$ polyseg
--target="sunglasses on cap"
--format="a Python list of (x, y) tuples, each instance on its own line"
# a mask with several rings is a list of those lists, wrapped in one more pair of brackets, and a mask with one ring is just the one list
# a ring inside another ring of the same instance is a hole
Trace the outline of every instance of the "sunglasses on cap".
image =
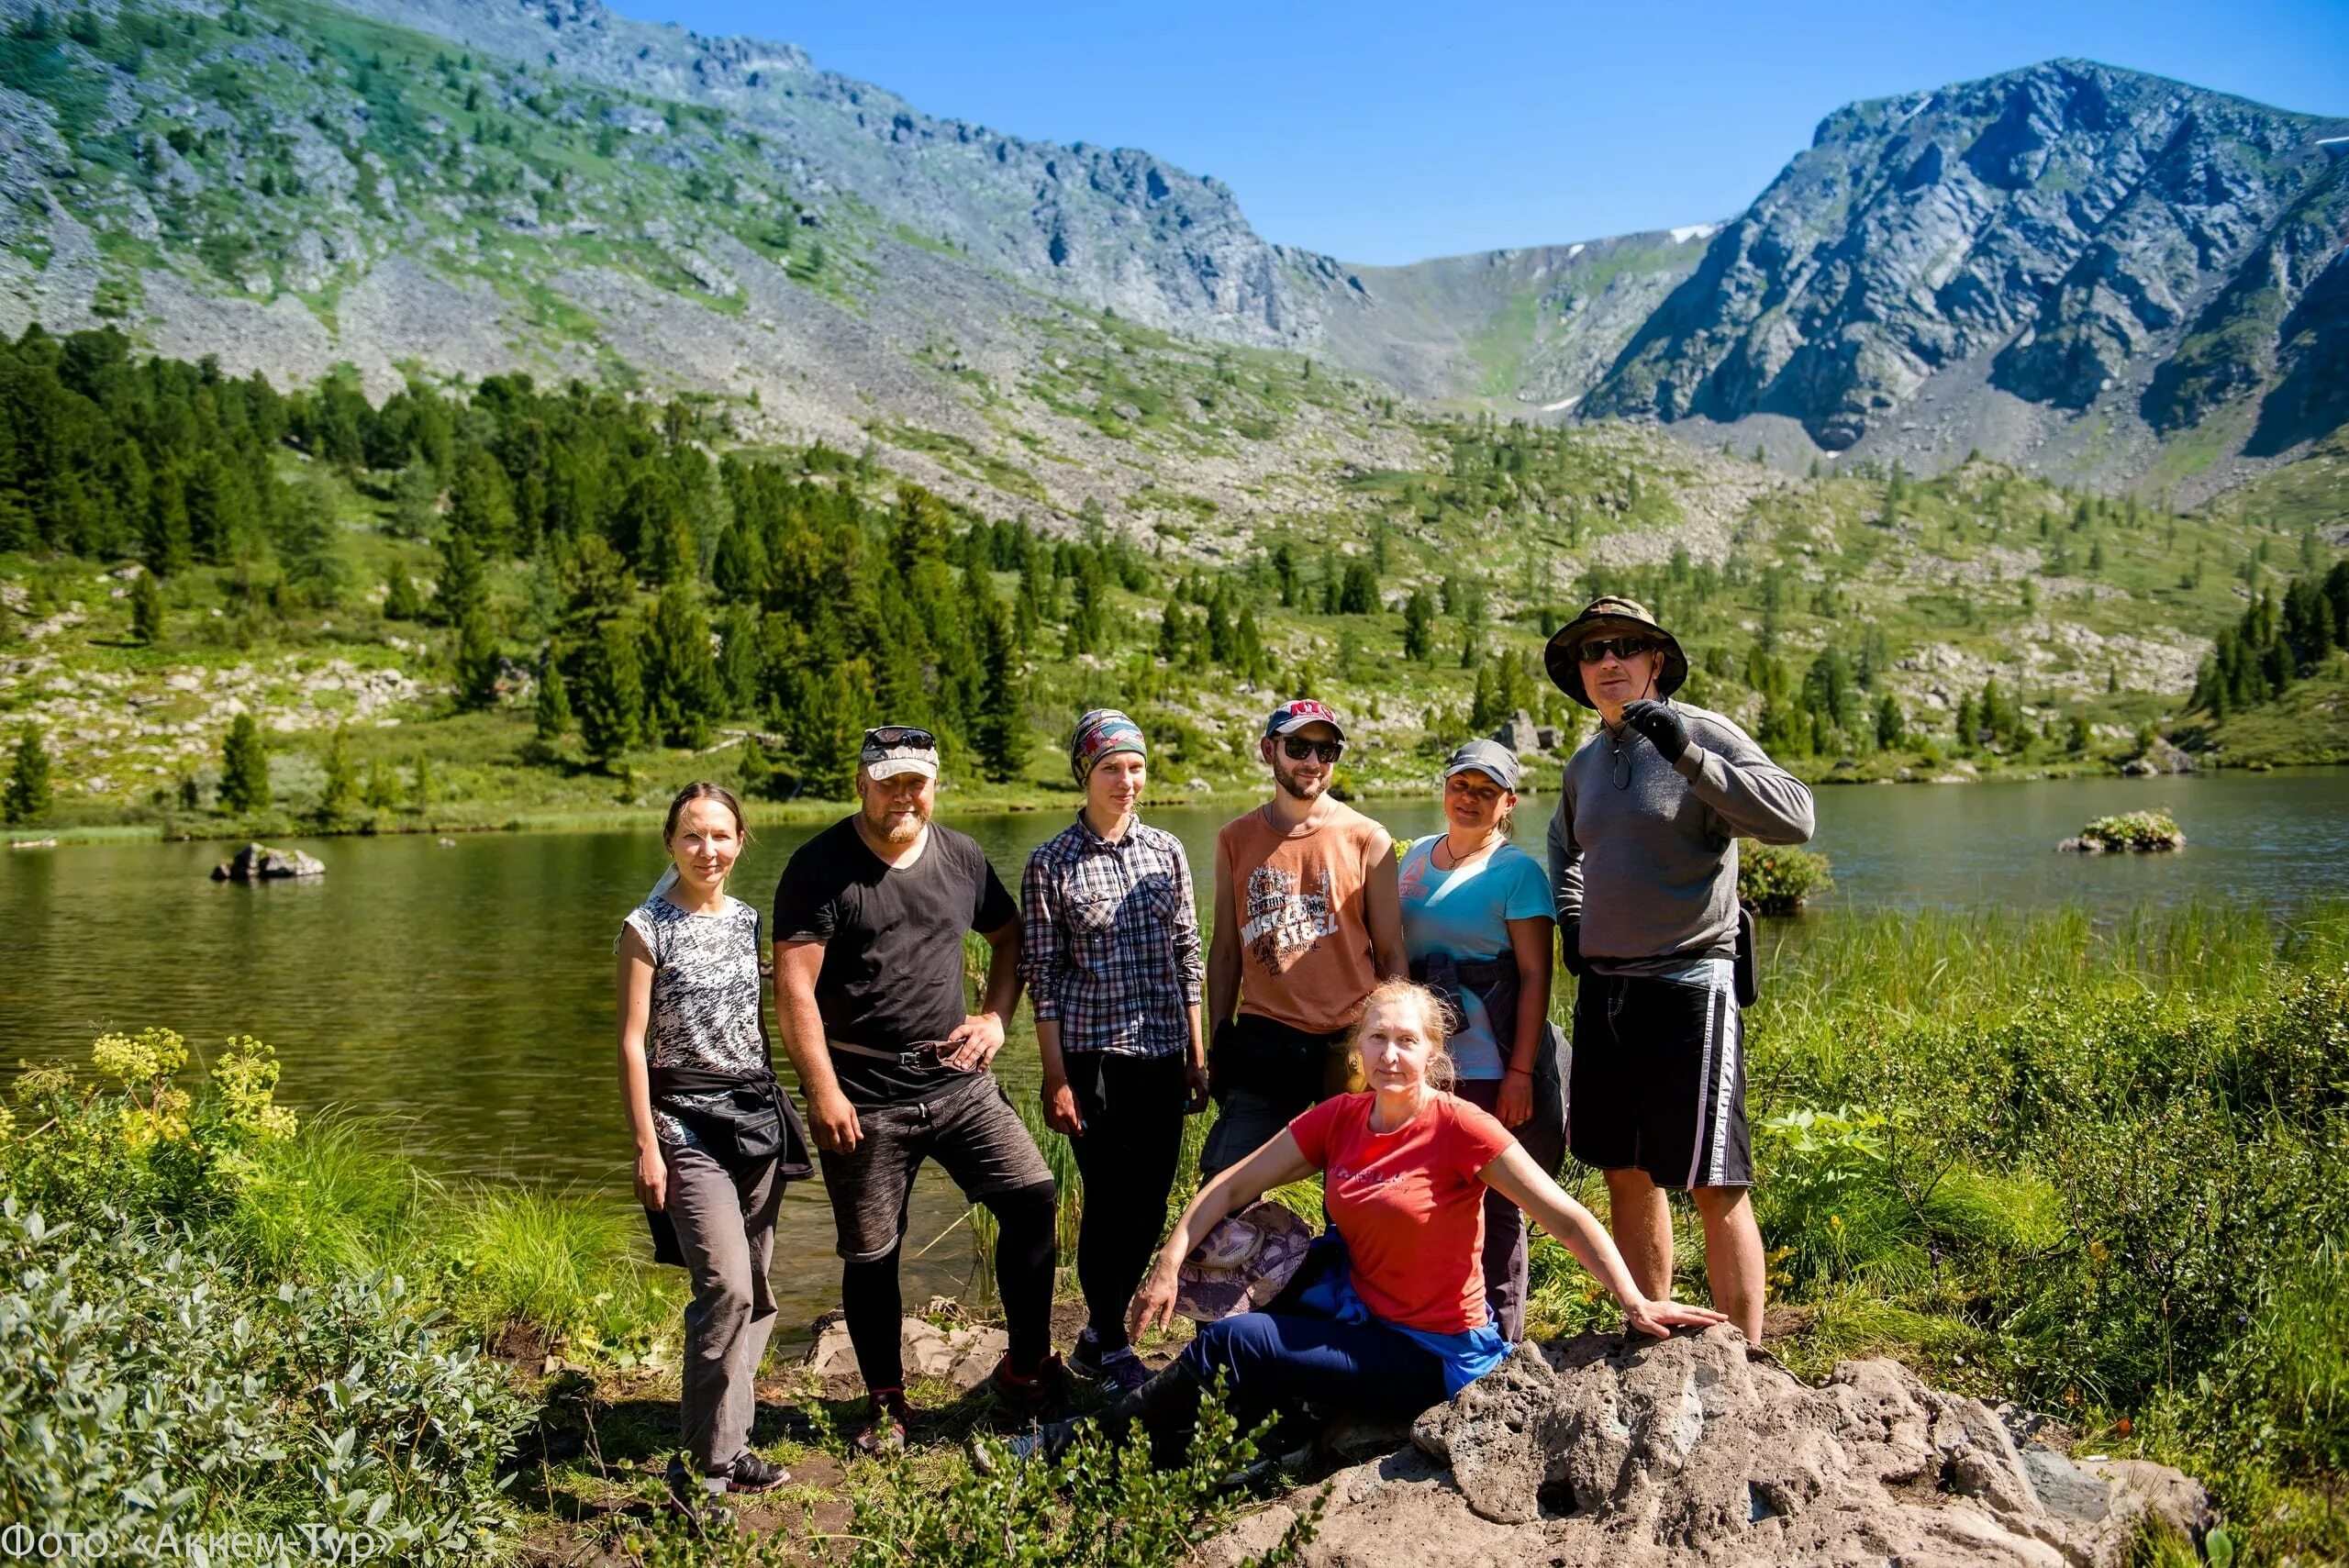
[(1586, 639), (1577, 646), (1579, 662), (1586, 665), (1598, 663), (1610, 655), (1626, 662), (1654, 651), (1657, 645), (1650, 640), (1635, 637)]
[(1345, 744), (1341, 741), (1318, 741), (1299, 737), (1282, 737), (1283, 750), (1291, 761), (1301, 762), (1314, 757), (1326, 765), (1334, 765), (1342, 754)]
[(864, 730), (863, 745), (865, 750), (887, 750), (908, 747), (918, 750), (933, 751), (937, 749), (936, 738), (932, 732), (918, 727), (886, 726)]

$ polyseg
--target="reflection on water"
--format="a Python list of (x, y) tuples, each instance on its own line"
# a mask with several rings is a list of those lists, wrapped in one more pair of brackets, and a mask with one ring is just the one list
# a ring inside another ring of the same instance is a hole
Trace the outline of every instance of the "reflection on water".
[[(244, 887), (207, 881), (219, 845), (87, 845), (1, 856), (0, 1059), (78, 1057), (103, 1029), (168, 1024), (201, 1046), (249, 1032), (276, 1046), (285, 1063), (284, 1099), (306, 1108), (337, 1102), (398, 1119), (405, 1139), (443, 1171), (626, 1194), (630, 1153), (615, 1086), (611, 936), (662, 866), (654, 812), (641, 832), (463, 835), (447, 849), (422, 836), (307, 843), (331, 868), (321, 883)], [(2340, 890), (2349, 854), (2349, 769), (2200, 779), (1822, 789), (1817, 846), (1834, 859), (1837, 885), (1817, 918), (1844, 907), (2083, 905), (2096, 915), (2198, 898), (2289, 907)], [(2190, 845), (2177, 856), (2064, 857), (2052, 847), (2094, 815), (2151, 806), (2174, 811)], [(964, 821), (1013, 887), (1029, 850), (1065, 824), (1060, 814), (1018, 814)], [(815, 826), (761, 829), (736, 873), (736, 891), (765, 907), (784, 860)], [(830, 1222), (812, 1183), (788, 1197), (781, 1255), (813, 1262), (830, 1251)], [(1206, 897), (1214, 833), (1230, 809), (1182, 806), (1148, 814), (1187, 843)], [(918, 1195), (908, 1254), (952, 1223), (961, 1206), (933, 1173)], [(999, 1064), (1016, 1096), (1034, 1092), (1036, 1062), (1024, 1012)], [(952, 1288), (965, 1250), (949, 1243), (909, 1270), (908, 1293)], [(1370, 808), (1401, 836), (1440, 827), (1433, 798)], [(1550, 801), (1536, 796), (1520, 809), (1520, 840), (1538, 851)], [(829, 1294), (829, 1265), (796, 1273), (811, 1307)]]

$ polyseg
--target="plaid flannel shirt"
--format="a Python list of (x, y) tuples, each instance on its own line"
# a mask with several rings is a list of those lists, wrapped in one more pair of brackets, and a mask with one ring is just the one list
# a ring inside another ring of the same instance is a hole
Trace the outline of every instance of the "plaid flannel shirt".
[(1182, 845), (1173, 834), (1135, 822), (1116, 843), (1100, 838), (1080, 814), (1073, 825), (1032, 852), (1023, 879), (1021, 972), (1038, 1019), (1058, 1021), (1063, 1051), (1098, 1051), (1138, 1057), (1160, 1057), (1187, 1050), (1190, 1037), (1187, 1009), (1198, 1002), (1204, 970), (1190, 870)]

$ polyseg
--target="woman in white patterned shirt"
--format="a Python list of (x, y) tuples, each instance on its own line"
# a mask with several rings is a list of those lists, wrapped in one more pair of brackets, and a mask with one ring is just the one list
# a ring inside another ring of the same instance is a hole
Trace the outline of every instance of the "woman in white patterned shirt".
[(1080, 719), (1071, 747), (1072, 770), (1086, 798), (1074, 824), (1032, 852), (1023, 881), (1021, 970), (1035, 1010), (1047, 1123), (1071, 1139), (1085, 1189), (1076, 1264), (1089, 1318), (1070, 1358), (1074, 1368), (1126, 1393), (1148, 1377), (1125, 1332), (1126, 1306), (1147, 1267), (1164, 1224), (1186, 1116), (1205, 1108), (1208, 1086), (1199, 997), (1204, 971), (1188, 861), (1178, 839), (1136, 819), (1147, 775), (1145, 738), (1131, 719), (1115, 710), (1094, 710)]
[(681, 1261), (692, 1274), (692, 1297), (685, 1310), (682, 1401), (685, 1455), (672, 1461), (668, 1485), (677, 1506), (697, 1513), (716, 1507), (713, 1495), (769, 1490), (789, 1475), (747, 1446), (755, 1408), (753, 1383), (776, 1313), (767, 1277), (779, 1205), (786, 1179), (807, 1176), (810, 1168), (797, 1115), (772, 1073), (760, 973), (761, 917), (756, 907), (728, 895), (724, 886), (746, 837), (740, 804), (722, 785), (696, 783), (674, 798), (663, 833), (673, 867), (624, 924), (618, 941), (619, 1062), (624, 1101), (637, 1151), (634, 1184), (657, 1234), (673, 1229)]

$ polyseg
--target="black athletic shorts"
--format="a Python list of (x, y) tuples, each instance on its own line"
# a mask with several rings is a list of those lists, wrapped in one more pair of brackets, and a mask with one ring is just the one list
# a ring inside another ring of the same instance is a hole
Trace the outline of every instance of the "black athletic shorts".
[(1715, 977), (1688, 980), (1589, 973), (1581, 980), (1575, 1006), (1568, 1099), (1568, 1148), (1579, 1162), (1604, 1169), (1642, 1169), (1659, 1185), (1675, 1188), (1752, 1185), (1753, 1167), (1745, 1109), (1742, 1018), (1728, 962), (1720, 962)]

